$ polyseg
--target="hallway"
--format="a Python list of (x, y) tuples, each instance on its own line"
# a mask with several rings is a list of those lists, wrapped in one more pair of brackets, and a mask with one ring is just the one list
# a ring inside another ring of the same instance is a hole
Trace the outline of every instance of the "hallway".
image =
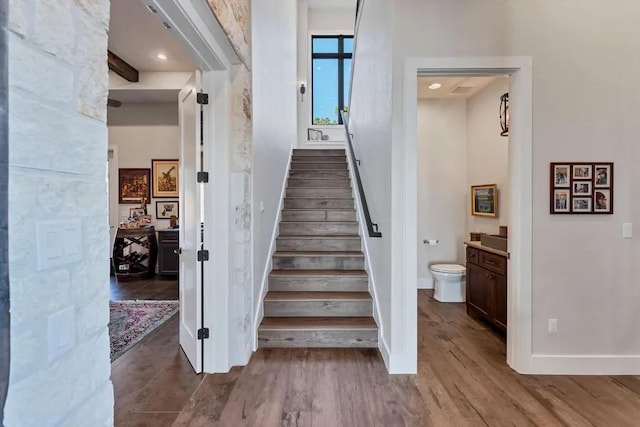
[(419, 291), (419, 372), (417, 376), (389, 376), (376, 349), (262, 349), (254, 354), (248, 366), (234, 369), (228, 374), (195, 376), (177, 344), (178, 322), (177, 316), (112, 364), (112, 377), (115, 394), (115, 423), (116, 427), (143, 426), (319, 426), (380, 427), (403, 426), (499, 426), (503, 425), (632, 426), (640, 416), (640, 377), (550, 376), (520, 376), (506, 366), (504, 342), (492, 332), (466, 315), (464, 304), (440, 304), (431, 299), (432, 291)]

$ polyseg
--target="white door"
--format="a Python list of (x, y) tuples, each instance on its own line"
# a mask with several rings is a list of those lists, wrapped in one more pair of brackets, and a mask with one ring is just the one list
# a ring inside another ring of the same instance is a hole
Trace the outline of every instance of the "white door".
[(200, 109), (197, 103), (197, 93), (202, 86), (201, 72), (196, 72), (179, 94), (179, 113), (181, 140), (180, 145), (180, 192), (179, 215), (180, 257), (179, 276), (180, 298), (180, 344), (196, 373), (202, 372), (203, 353), (202, 348), (202, 340), (198, 340), (198, 331), (201, 327), (202, 317), (202, 290), (201, 285), (202, 273), (200, 265), (197, 259), (197, 252), (201, 247), (201, 184), (197, 183), (196, 175), (200, 168)]

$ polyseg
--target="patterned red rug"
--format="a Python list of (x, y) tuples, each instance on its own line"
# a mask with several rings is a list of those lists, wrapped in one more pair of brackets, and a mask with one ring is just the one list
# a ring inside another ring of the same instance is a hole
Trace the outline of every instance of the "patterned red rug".
[(168, 320), (179, 311), (179, 301), (159, 301), (145, 300), (143, 301), (110, 301), (110, 317), (109, 330), (111, 349), (111, 363), (158, 327)]

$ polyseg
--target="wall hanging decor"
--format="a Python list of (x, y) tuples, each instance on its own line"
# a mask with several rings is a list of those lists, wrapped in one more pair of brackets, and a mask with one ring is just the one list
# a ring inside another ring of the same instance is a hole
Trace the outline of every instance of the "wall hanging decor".
[(550, 167), (550, 214), (613, 214), (613, 180), (614, 166), (612, 162), (551, 162)]
[(471, 214), (477, 216), (498, 217), (498, 195), (497, 184), (489, 184), (487, 185), (479, 185), (471, 186)]
[(168, 160), (164, 159), (152, 159), (152, 173), (153, 179), (152, 192), (153, 198), (175, 198), (179, 196), (179, 160), (175, 159)]
[(141, 199), (150, 200), (150, 169), (143, 169), (121, 168), (119, 171), (119, 203), (135, 204), (140, 203)]

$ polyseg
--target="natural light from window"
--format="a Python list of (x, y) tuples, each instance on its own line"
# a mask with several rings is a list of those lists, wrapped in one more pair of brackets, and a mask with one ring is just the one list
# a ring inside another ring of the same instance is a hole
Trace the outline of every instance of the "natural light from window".
[(345, 109), (349, 98), (350, 82), (353, 47), (353, 37), (340, 35), (326, 36), (312, 36), (312, 125), (337, 125), (342, 123), (339, 113), (339, 109)]

